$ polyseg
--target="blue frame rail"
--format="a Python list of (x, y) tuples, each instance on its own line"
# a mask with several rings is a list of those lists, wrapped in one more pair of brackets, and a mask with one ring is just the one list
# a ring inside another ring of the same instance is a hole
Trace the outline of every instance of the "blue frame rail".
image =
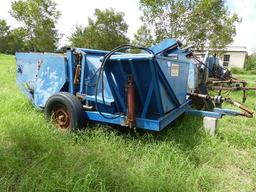
[[(138, 117), (136, 119), (136, 127), (139, 128), (147, 130), (156, 131), (160, 131), (172, 122), (178, 117), (182, 114), (186, 112), (190, 105), (190, 101), (187, 101), (187, 102), (181, 105), (177, 108), (161, 117), (157, 119), (142, 118)], [(124, 126), (126, 125), (126, 116), (122, 115), (116, 118), (112, 118), (117, 116), (107, 113), (102, 113), (106, 116), (114, 119), (108, 119), (101, 116), (99, 112), (95, 111), (85, 111), (85, 115), (86, 119), (98, 122), (102, 122), (108, 124), (114, 124)]]

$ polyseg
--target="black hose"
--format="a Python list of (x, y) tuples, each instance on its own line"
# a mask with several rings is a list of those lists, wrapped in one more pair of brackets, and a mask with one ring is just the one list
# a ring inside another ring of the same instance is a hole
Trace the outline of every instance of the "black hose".
[(96, 109), (100, 114), (103, 117), (107, 119), (114, 119), (119, 117), (122, 115), (118, 115), (114, 117), (108, 117), (102, 113), (103, 112), (99, 110), (98, 105), (98, 91), (100, 79), (101, 79), (102, 85), (102, 96), (103, 106), (105, 106), (104, 89), (104, 68), (107, 62), (113, 54), (117, 53), (116, 52), (125, 50), (130, 49), (138, 49), (143, 50), (155, 56), (154, 52), (151, 50), (147, 48), (134, 46), (127, 44), (126, 45), (122, 45), (115, 48), (105, 55), (103, 59), (102, 63), (99, 69), (99, 75), (96, 82), (95, 93), (95, 105)]

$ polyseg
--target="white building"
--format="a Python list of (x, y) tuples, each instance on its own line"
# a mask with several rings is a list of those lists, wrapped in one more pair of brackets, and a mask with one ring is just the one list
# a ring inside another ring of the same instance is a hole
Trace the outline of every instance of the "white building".
[(224, 51), (219, 57), (220, 61), (220, 64), (224, 66), (225, 67), (231, 68), (234, 67), (240, 68), (244, 68), (245, 60), (247, 54), (246, 47), (240, 46), (227, 46)]
[(216, 50), (213, 51), (211, 48), (205, 48), (205, 51), (202, 52), (197, 50), (197, 54), (201, 55), (202, 59), (203, 58), (207, 50), (211, 52), (213, 52), (217, 53), (219, 60), (220, 65), (225, 66), (223, 67), (228, 67), (229, 69), (235, 67), (240, 68), (244, 68), (245, 60), (247, 54), (246, 47), (242, 46), (226, 46), (225, 49), (220, 51)]

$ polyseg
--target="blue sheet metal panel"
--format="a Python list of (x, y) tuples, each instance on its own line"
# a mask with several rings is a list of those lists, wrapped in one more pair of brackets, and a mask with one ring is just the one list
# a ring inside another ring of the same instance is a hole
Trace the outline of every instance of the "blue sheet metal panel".
[(166, 127), (171, 123), (178, 117), (182, 114), (185, 113), (190, 104), (190, 101), (188, 101), (166, 114), (162, 117), (158, 119), (150, 119), (140, 118), (136, 118), (136, 126), (143, 129), (155, 131), (160, 131)]
[(177, 46), (177, 41), (174, 39), (166, 39), (160, 42), (160, 43), (155, 45), (150, 48), (156, 55), (170, 48), (171, 47), (175, 46), (176, 44)]
[[(90, 105), (94, 105), (95, 107), (95, 102), (96, 82), (99, 75), (99, 69), (101, 65), (101, 61), (102, 55), (103, 55), (107, 52), (94, 50), (86, 49), (75, 49), (75, 51), (71, 54), (73, 55), (76, 53), (82, 53), (83, 56), (81, 66), (82, 64), (81, 73), (81, 79), (79, 88), (79, 92), (86, 95), (84, 99), (90, 102)], [(102, 85), (101, 80), (99, 83), (97, 100), (99, 104), (98, 106), (99, 110), (106, 112), (116, 112), (116, 105), (114, 105), (115, 100), (112, 94), (111, 89), (107, 80), (105, 73), (104, 74), (104, 91), (105, 105), (106, 106), (102, 105), (103, 101), (102, 96)], [(71, 65), (74, 66), (74, 63)]]
[[(81, 78), (81, 83), (77, 90), (81, 93), (86, 95), (84, 99), (88, 100), (89, 101), (91, 105), (95, 105), (95, 93), (96, 81), (99, 75), (98, 70), (101, 64), (100, 58), (106, 53), (103, 51), (92, 50), (84, 49), (75, 49), (67, 53), (70, 62), (68, 63), (69, 68), (68, 69), (69, 79), (73, 79), (74, 70), (75, 63), (74, 62), (74, 54), (78, 53), (82, 53), (83, 56), (81, 64), (82, 65), (81, 72), (82, 80)], [(114, 101), (109, 85), (106, 79), (106, 77), (104, 74), (104, 80), (105, 84), (104, 89), (105, 101), (106, 107), (105, 107), (101, 104), (98, 106), (100, 107), (102, 111), (110, 110), (112, 112), (116, 111), (114, 110), (115, 106), (113, 105)], [(100, 80), (98, 91), (98, 102), (102, 104), (102, 95), (101, 82)], [(74, 89), (73, 80), (68, 83), (71, 85), (69, 91), (71, 93)], [(72, 71), (72, 74), (69, 73), (69, 71)], [(88, 53), (84, 52), (88, 50)]]
[(32, 101), (35, 106), (43, 108), (48, 98), (55, 93), (59, 92), (67, 80), (66, 75), (66, 61), (65, 56), (61, 54), (41, 53), (17, 53), (16, 55), (17, 63), (17, 67), (21, 67), (21, 71), (17, 73), (17, 80), (19, 83), (19, 85), (23, 87), (22, 91), (28, 90), (24, 93), (27, 94)]
[(219, 113), (222, 115), (223, 115), (238, 116), (242, 114), (244, 114), (239, 111), (231, 109), (227, 109), (223, 108), (225, 109), (221, 108), (214, 108), (214, 112)]
[(66, 81), (66, 62), (64, 57), (50, 57), (46, 56), (42, 65), (39, 71), (38, 78), (36, 82), (35, 90), (34, 95), (34, 99), (35, 105), (40, 107), (44, 107), (49, 97), (56, 93), (60, 92)]
[[(104, 89), (106, 98), (111, 99), (120, 103), (120, 99), (121, 100), (125, 101), (125, 87), (127, 83), (127, 75), (132, 74), (136, 79), (135, 83), (136, 91), (136, 111), (139, 116), (143, 111), (143, 102), (141, 102), (142, 97), (146, 100), (151, 82), (153, 79), (154, 87), (154, 92), (147, 111), (150, 114), (157, 114), (166, 113), (170, 111), (176, 107), (178, 102), (173, 102), (175, 97), (170, 97), (170, 92), (166, 85), (166, 81), (172, 89), (172, 84), (167, 80), (163, 82), (158, 76), (157, 67), (154, 66), (160, 64), (158, 63), (154, 64), (153, 69), (149, 62), (153, 61), (153, 55), (147, 54), (118, 54), (112, 56), (108, 62), (105, 68), (109, 67), (108, 78), (104, 80), (106, 88)], [(88, 70), (95, 72), (100, 66), (102, 57), (108, 52), (103, 51), (83, 49), (79, 49), (86, 53), (88, 66), (94, 68), (93, 70)], [(181, 55), (182, 59), (184, 59), (181, 52), (179, 52), (177, 48), (177, 44), (176, 40), (168, 40), (167, 39), (154, 47), (155, 53), (160, 52), (174, 46), (176, 47), (169, 52), (174, 52)], [(92, 96), (95, 94), (95, 89), (92, 87), (88, 87), (86, 93)], [(182, 97), (185, 98), (186, 92), (186, 84), (184, 90)], [(113, 92), (118, 92), (121, 98), (114, 98), (118, 96)], [(101, 98), (101, 89), (99, 89), (98, 97)], [(178, 97), (175, 91), (177, 91), (173, 89), (174, 96)], [(109, 83), (114, 84), (112, 90)], [(184, 103), (184, 100), (180, 99), (178, 101), (183, 101), (179, 103)], [(132, 62), (133, 67), (130, 66)], [(109, 79), (111, 76), (113, 80)], [(185, 72), (183, 76), (186, 76)], [(92, 80), (91, 83), (95, 83)], [(90, 77), (93, 73), (89, 75)], [(167, 61), (163, 61), (163, 63)], [(124, 110), (122, 106), (122, 110)], [(145, 116), (145, 109), (144, 114)]]
[(188, 92), (194, 92), (198, 86), (198, 69), (196, 64), (191, 60), (189, 66), (188, 84)]
[[(154, 131), (159, 131), (163, 129), (169, 125), (171, 123), (178, 117), (186, 111), (190, 104), (190, 101), (187, 101), (187, 102), (170, 112), (166, 114), (162, 117), (158, 119), (143, 118), (137, 117), (136, 120), (136, 127), (142, 129)], [(118, 118), (111, 119), (107, 119), (103, 117), (98, 113), (100, 112), (92, 111), (85, 111), (85, 117), (89, 120), (111, 124), (114, 124), (124, 126), (126, 117), (122, 115), (117, 117), (118, 116), (107, 113), (103, 114), (109, 117), (116, 117)]]
[(124, 98), (124, 89), (122, 92), (120, 89), (118, 86), (118, 85), (111, 74), (111, 72), (109, 72), (109, 68), (107, 66), (105, 72), (107, 77), (110, 88), (115, 101), (119, 112), (123, 112), (124, 113), (126, 112), (126, 108)]
[(218, 112), (204, 111), (198, 110), (191, 108), (186, 111), (187, 115), (188, 114), (199, 116), (203, 116), (215, 118), (221, 118), (222, 116), (222, 114)]
[[(158, 119), (140, 118), (136, 118), (136, 127), (142, 129), (154, 131), (159, 131), (163, 129), (172, 122), (179, 116), (185, 112), (189, 105), (190, 101), (187, 101), (187, 102), (170, 112)], [(112, 119), (108, 119), (103, 117), (98, 113), (100, 112), (92, 111), (85, 111), (85, 115), (86, 119), (110, 124), (114, 124), (118, 125), (125, 126), (126, 117), (122, 115), (120, 116), (114, 115), (107, 113), (103, 113), (103, 114)], [(117, 118), (112, 118), (115, 117)]]
[[(131, 70), (131, 74), (132, 72), (134, 82), (138, 82), (140, 78), (139, 79), (139, 74), (137, 72), (131, 59), (129, 59), (129, 64), (130, 64), (129, 66)], [(144, 100), (143, 95), (141, 91), (142, 91), (140, 84), (136, 83), (135, 84), (136, 90), (139, 91), (135, 94), (138, 94), (140, 101), (140, 102), (144, 107)]]
[[(125, 124), (125, 116), (121, 115), (121, 116), (114, 115), (107, 113), (103, 113), (105, 117), (106, 116), (109, 118), (105, 118), (96, 111), (85, 111), (85, 117), (86, 119), (98, 122), (106, 123), (111, 124), (121, 125), (124, 126)], [(112, 118), (115, 117), (117, 118)], [(111, 118), (113, 119), (110, 119)]]
[(158, 120), (152, 119), (140, 118), (136, 118), (136, 127), (142, 129), (153, 131), (159, 131), (160, 129), (160, 121)]
[[(136, 72), (135, 77), (137, 73), (139, 78), (138, 77), (137, 81), (134, 81), (135, 87), (135, 92), (136, 96), (135, 99), (135, 103), (137, 115), (141, 114), (143, 110), (143, 103), (141, 103), (140, 98), (141, 97), (145, 99), (146, 99), (152, 79), (152, 74), (150, 65), (149, 60), (149, 58), (152, 59), (152, 56), (147, 55), (144, 57), (134, 57), (133, 59), (129, 56), (121, 55), (123, 56), (114, 56), (111, 60), (107, 62), (106, 67), (108, 73), (111, 73), (115, 83), (117, 86), (118, 90), (123, 98), (122, 98), (125, 102), (126, 100), (126, 95), (125, 90), (127, 83), (128, 80), (127, 75), (131, 73), (133, 77), (134, 76), (133, 72)], [(148, 112), (151, 113), (158, 113), (159, 115), (158, 109), (156, 105), (156, 97), (151, 97), (153, 98), (151, 102), (153, 102), (149, 105), (149, 109)], [(132, 61), (133, 65), (133, 70), (130, 66)], [(140, 92), (141, 96), (139, 96), (138, 92), (139, 94)], [(122, 65), (122, 67), (119, 66)]]
[(83, 94), (85, 93), (84, 88), (85, 90), (85, 74), (88, 68), (88, 65), (86, 61), (86, 55), (84, 54), (82, 54), (81, 69), (81, 76), (80, 83), (79, 88), (80, 86), (79, 91), (82, 95)]
[(143, 61), (147, 59), (150, 60), (154, 58), (154, 55), (145, 53), (146, 54), (139, 53), (141, 54), (128, 54), (116, 55), (112, 55), (110, 59), (108, 60), (114, 60), (112, 61), (121, 60), (130, 60), (141, 61), (139, 60)]
[[(126, 65), (120, 60), (118, 60), (113, 63), (109, 64), (109, 63), (105, 66), (105, 70), (106, 76), (108, 72), (108, 80), (112, 79), (112, 81), (109, 81), (109, 86), (115, 88), (116, 94), (118, 97), (118, 99), (123, 107), (123, 112), (126, 112), (125, 102), (126, 100), (126, 90), (125, 90), (127, 83), (128, 78), (127, 71), (125, 71), (125, 67)], [(118, 74), (119, 75), (114, 75), (114, 74)], [(116, 101), (116, 98), (115, 99)]]
[(160, 123), (159, 131), (166, 127), (167, 126), (181, 115), (186, 112), (186, 111), (190, 105), (191, 101), (189, 100), (187, 101), (178, 107), (168, 113), (163, 117), (162, 117), (159, 119)]
[[(86, 66), (84, 78), (85, 78), (85, 94), (87, 94), (91, 96), (94, 95), (95, 97), (95, 87), (96, 81), (98, 77), (99, 73), (96, 73), (98, 69), (99, 69), (101, 65), (101, 61), (100, 60), (101, 56), (97, 55), (91, 55), (87, 54), (86, 57)], [(104, 96), (108, 99), (112, 99), (113, 101), (113, 96), (111, 92), (111, 90), (107, 81), (105, 74), (104, 75)], [(102, 97), (101, 80), (100, 83), (98, 91), (98, 97), (100, 98)]]
[[(123, 94), (124, 90), (124, 86), (127, 84), (127, 80), (124, 79), (124, 73), (128, 74), (132, 74), (136, 79), (135, 83), (136, 91), (136, 107), (137, 115), (141, 115), (144, 117), (146, 116), (145, 111), (149, 114), (157, 114), (161, 116), (161, 114), (166, 113), (172, 110), (176, 107), (186, 102), (187, 83), (189, 64), (187, 59), (183, 61), (170, 59), (170, 58), (161, 56), (157, 56), (157, 63), (153, 62), (153, 58), (152, 55), (146, 54), (139, 54), (135, 56), (129, 55), (114, 55), (108, 63), (110, 72), (111, 72), (116, 80), (119, 89)], [(154, 86), (154, 92), (151, 100), (147, 99), (149, 88), (152, 82)], [(141, 102), (141, 97), (145, 99), (150, 101), (148, 108), (148, 110), (144, 110), (143, 102)], [(173, 63), (176, 67), (176, 71), (173, 71), (173, 75), (171, 69)], [(120, 66), (123, 65), (123, 70), (120, 70)], [(130, 67), (132, 61), (133, 68)], [(161, 74), (157, 73), (161, 69)], [(138, 79), (137, 74), (140, 74)], [(120, 64), (120, 59), (122, 62)]]
[[(208, 67), (208, 75), (209, 77), (213, 77), (213, 72), (212, 74), (214, 66), (215, 65), (219, 65), (219, 59), (215, 56), (208, 56), (206, 60), (206, 63)], [(222, 71), (219, 72), (222, 73), (223, 73), (223, 69)]]
[(109, 51), (101, 50), (90, 49), (82, 48), (76, 48), (77, 51), (81, 51), (89, 55), (94, 55), (103, 56), (107, 54), (108, 52), (109, 54)]
[(74, 94), (74, 69), (75, 71), (74, 66), (75, 68), (74, 61), (74, 54), (73, 50), (68, 50), (67, 53), (67, 66), (68, 82), (68, 89), (71, 94)]
[[(157, 56), (157, 61), (161, 70), (161, 71), (164, 75), (170, 87), (174, 93), (180, 104), (182, 104), (186, 101), (187, 89), (188, 73), (189, 69), (189, 64), (188, 60), (186, 61), (174, 60), (167, 57)], [(161, 95), (163, 100), (165, 101), (164, 106), (165, 112), (172, 110), (175, 106), (174, 100), (172, 97), (168, 96), (167, 91), (165, 91), (163, 87), (161, 90), (162, 91)]]
[(141, 117), (145, 118), (148, 113), (149, 105), (151, 101), (153, 93), (154, 85), (153, 87), (153, 82), (151, 82), (149, 89), (148, 89), (145, 102), (143, 104), (143, 110), (141, 114)]
[[(109, 51), (101, 50), (92, 49), (82, 48), (75, 48), (75, 51), (79, 52), (81, 51), (89, 55), (94, 55), (103, 56), (107, 54), (108, 52), (109, 54)], [(121, 52), (117, 52), (115, 53), (114, 54), (114, 55), (125, 54)]]
[[(135, 100), (136, 112), (137, 117), (151, 118), (155, 119), (162, 117), (164, 114), (174, 110), (186, 102), (187, 80), (189, 66), (186, 59), (185, 54), (180, 51), (177, 46), (177, 42), (174, 40), (168, 40), (155, 47), (156, 53), (159, 53), (168, 49), (168, 54), (177, 54), (177, 60), (171, 60), (170, 58), (162, 56), (157, 56), (157, 62), (154, 61), (154, 56), (150, 54), (119, 54), (111, 56), (111, 57), (106, 64), (104, 80), (105, 84), (104, 92), (107, 100), (107, 105), (112, 105), (111, 98), (118, 106), (118, 111), (121, 112), (126, 113), (126, 107), (124, 107), (126, 100), (126, 95), (125, 88), (127, 84), (127, 75), (131, 74), (134, 78), (136, 96)], [(91, 85), (95, 83), (97, 78), (98, 74), (95, 75), (95, 73), (101, 65), (102, 57), (108, 52), (94, 50), (81, 49), (86, 55), (86, 60), (88, 68), (87, 72), (85, 74), (85, 82), (89, 81)], [(95, 96), (95, 87), (91, 86), (85, 87), (85, 93), (92, 98)], [(172, 72), (175, 74), (168, 74), (168, 62), (172, 62), (175, 61), (176, 69)], [(100, 102), (102, 100), (101, 95), (101, 89), (99, 89), (98, 97)], [(168, 77), (172, 75), (175, 77)], [(170, 49), (171, 46), (174, 49)], [(94, 79), (90, 79), (94, 76)], [(152, 98), (146, 98), (150, 96)], [(150, 90), (150, 85), (152, 86)]]
[(21, 90), (28, 98), (35, 107), (37, 108), (39, 107), (35, 106), (33, 100), (34, 100), (33, 96), (29, 90), (25, 88), (24, 84), (18, 79), (16, 79), (16, 82), (19, 87)]
[(17, 75), (16, 77), (17, 79), (23, 87), (27, 90), (28, 86), (31, 90), (34, 90), (36, 80), (38, 73), (38, 64), (42, 62), (42, 59), (39, 58), (37, 53), (16, 53), (16, 59), (17, 71)]
[[(108, 106), (112, 106), (114, 102), (114, 100), (113, 99), (109, 99), (105, 98), (104, 100), (106, 105)], [(86, 95), (85, 94), (85, 98), (86, 100), (94, 102), (95, 100), (95, 96), (93, 95), (94, 96)], [(97, 99), (98, 103), (104, 104), (103, 103), (103, 101), (101, 97), (100, 97), (98, 98)]]
[(160, 82), (160, 89), (162, 100), (164, 101), (163, 104), (163, 108), (165, 112), (165, 113), (176, 107), (180, 106), (181, 103), (179, 101), (174, 91), (170, 85), (169, 84), (161, 70), (160, 68), (158, 71)]
[(154, 100), (156, 101), (156, 105), (158, 110), (158, 113), (161, 115), (163, 115), (164, 111), (163, 110), (163, 104), (164, 100), (162, 100), (162, 95), (160, 91), (160, 83), (157, 69), (158, 69), (156, 65), (157, 65), (157, 61), (156, 63), (155, 59), (151, 59), (153, 60), (149, 60), (150, 67), (150, 71), (152, 75), (152, 81), (154, 88), (154, 96), (155, 94)]

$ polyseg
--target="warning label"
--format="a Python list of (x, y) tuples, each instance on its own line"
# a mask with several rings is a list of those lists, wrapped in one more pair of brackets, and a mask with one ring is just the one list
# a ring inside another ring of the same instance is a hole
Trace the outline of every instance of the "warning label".
[(179, 65), (177, 64), (172, 64), (171, 67), (171, 76), (179, 76)]

